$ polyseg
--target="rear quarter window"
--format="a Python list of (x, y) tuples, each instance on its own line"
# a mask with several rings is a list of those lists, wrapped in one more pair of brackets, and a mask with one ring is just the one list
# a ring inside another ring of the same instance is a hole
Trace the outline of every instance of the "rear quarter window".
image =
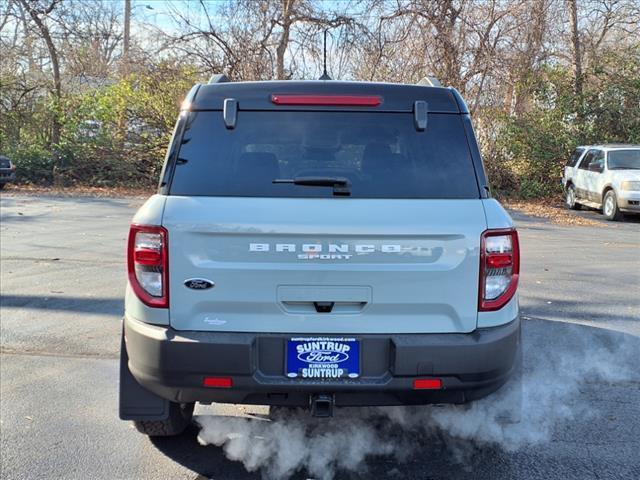
[(196, 196), (297, 197), (332, 197), (332, 188), (274, 184), (272, 180), (311, 176), (346, 177), (351, 183), (351, 198), (479, 198), (478, 184), (461, 116), (456, 114), (430, 114), (427, 130), (423, 132), (416, 131), (412, 113), (265, 111), (239, 111), (236, 129), (225, 129), (221, 111), (200, 111), (189, 114), (169, 191), (173, 195)]
[(574, 150), (569, 159), (566, 166), (571, 167), (575, 167), (575, 166), (582, 155), (583, 154), (585, 149), (579, 148)]

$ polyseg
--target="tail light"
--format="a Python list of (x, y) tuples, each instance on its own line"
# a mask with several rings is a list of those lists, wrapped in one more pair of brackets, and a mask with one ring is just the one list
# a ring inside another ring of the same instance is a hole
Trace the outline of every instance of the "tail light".
[(167, 232), (163, 227), (132, 224), (130, 228), (128, 243), (128, 277), (133, 290), (139, 299), (148, 306), (159, 308), (167, 308), (169, 300), (168, 289), (168, 259)]
[(502, 230), (487, 230), (481, 235), (480, 266), (479, 301), (479, 311), (494, 311), (500, 309), (512, 299), (517, 289), (519, 273), (519, 245), (517, 231), (513, 229), (506, 229)]

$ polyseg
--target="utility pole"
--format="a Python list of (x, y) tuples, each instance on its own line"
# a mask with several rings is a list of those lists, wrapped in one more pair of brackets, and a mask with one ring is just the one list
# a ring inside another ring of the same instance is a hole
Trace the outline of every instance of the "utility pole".
[(128, 70), (129, 57), (130, 39), (130, 32), (131, 10), (131, 0), (124, 0), (124, 23), (123, 46), (123, 53), (122, 57), (123, 61), (123, 71), (126, 73)]
[(567, 0), (567, 4), (569, 9), (572, 38), (572, 46), (574, 73), (574, 91), (579, 100), (581, 99), (583, 91), (583, 77), (582, 68), (581, 49), (579, 33), (578, 15), (577, 8), (578, 10), (577, 0)]

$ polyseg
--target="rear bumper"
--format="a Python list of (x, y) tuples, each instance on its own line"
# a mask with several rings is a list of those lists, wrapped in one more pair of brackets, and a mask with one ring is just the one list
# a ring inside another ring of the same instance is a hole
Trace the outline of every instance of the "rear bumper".
[[(292, 335), (253, 333), (226, 333), (183, 331), (143, 323), (125, 318), (124, 327), (128, 370), (142, 387), (160, 397), (175, 402), (213, 402), (274, 405), (308, 406), (311, 395), (319, 393), (333, 395), (336, 406), (394, 405), (440, 403), (462, 403), (482, 397), (496, 390), (507, 381), (514, 367), (520, 346), (520, 319), (516, 318), (508, 324), (496, 327), (480, 329), (468, 334), (423, 334), (353, 335), (361, 341), (361, 376), (357, 379), (327, 380), (309, 380), (289, 379), (284, 374), (286, 340)], [(444, 387), (440, 390), (413, 390), (413, 379), (439, 377)], [(223, 376), (232, 378), (233, 388), (206, 388), (202, 386), (205, 376)]]

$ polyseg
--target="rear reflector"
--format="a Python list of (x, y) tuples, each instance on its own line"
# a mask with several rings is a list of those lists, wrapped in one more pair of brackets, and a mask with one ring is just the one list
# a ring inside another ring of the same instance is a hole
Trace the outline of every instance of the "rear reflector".
[(162, 260), (162, 255), (158, 250), (145, 248), (140, 248), (135, 250), (134, 251), (134, 263), (141, 265), (148, 265), (155, 266), (160, 264)]
[(228, 388), (232, 387), (232, 379), (229, 377), (205, 377), (203, 382), (203, 386), (207, 387), (220, 388)]
[(486, 259), (486, 264), (488, 268), (495, 269), (509, 267), (512, 265), (512, 253), (495, 253), (487, 256)]
[(424, 389), (442, 389), (442, 379), (415, 379), (413, 382), (413, 389), (417, 390)]
[(363, 96), (341, 95), (291, 95), (293, 94), (277, 95), (273, 94), (271, 98), (272, 103), (279, 105), (305, 105), (328, 106), (379, 106), (382, 102), (381, 96)]

